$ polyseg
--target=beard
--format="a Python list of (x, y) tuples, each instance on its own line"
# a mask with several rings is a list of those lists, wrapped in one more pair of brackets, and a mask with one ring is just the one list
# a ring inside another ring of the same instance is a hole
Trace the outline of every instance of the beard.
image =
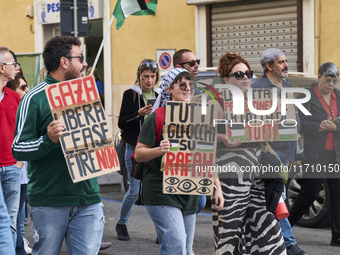
[(69, 69), (65, 75), (65, 80), (70, 80), (74, 79), (82, 77), (81, 76), (81, 71), (79, 72), (78, 73), (72, 65), (72, 68)]

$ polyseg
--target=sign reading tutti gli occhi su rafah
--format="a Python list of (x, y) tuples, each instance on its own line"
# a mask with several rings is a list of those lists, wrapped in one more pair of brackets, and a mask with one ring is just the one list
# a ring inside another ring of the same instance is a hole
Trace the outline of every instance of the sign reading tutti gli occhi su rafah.
[(208, 111), (208, 115), (201, 115), (201, 103), (192, 103), (168, 101), (166, 107), (165, 124), (163, 128), (163, 137), (171, 142), (171, 149), (162, 157), (161, 171), (163, 171), (163, 194), (208, 195), (212, 195), (214, 190), (214, 179), (216, 175), (209, 166), (215, 166), (216, 153), (217, 130), (213, 125), (213, 121), (217, 116), (217, 106), (213, 104), (207, 104)]

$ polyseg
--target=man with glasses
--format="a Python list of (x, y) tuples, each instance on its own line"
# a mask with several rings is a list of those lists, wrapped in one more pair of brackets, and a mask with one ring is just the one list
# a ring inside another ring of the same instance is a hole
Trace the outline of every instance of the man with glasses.
[[(288, 67), (287, 58), (284, 52), (278, 49), (274, 48), (269, 49), (264, 51), (261, 57), (260, 62), (264, 72), (262, 78), (257, 81), (252, 87), (255, 88), (277, 88), (281, 89), (284, 87), (291, 87), (291, 83), (286, 79), (288, 76)], [(268, 151), (275, 155), (284, 165), (288, 166), (289, 162), (295, 161), (296, 157), (296, 151), (297, 141), (283, 141), (281, 142), (272, 142), (268, 143)], [(282, 232), (284, 239), (288, 255), (306, 255), (306, 252), (299, 248), (294, 237), (292, 233), (291, 226), (287, 218), (279, 221), (281, 226)], [(298, 129), (300, 125), (300, 122), (298, 114), (296, 114), (296, 120), (298, 123)], [(285, 191), (282, 194), (285, 201), (286, 196)]]
[(187, 49), (181, 49), (176, 52), (173, 57), (173, 64), (175, 68), (183, 68), (187, 70), (195, 77), (197, 77), (198, 70), (200, 62), (200, 60), (196, 58), (196, 56), (191, 50)]
[[(3, 197), (5, 205), (7, 206), (7, 211), (0, 210), (1, 225), (4, 226), (3, 220), (7, 220), (9, 214), (10, 219), (10, 226), (12, 231), (12, 235), (10, 234), (3, 236), (8, 245), (8, 251), (13, 250), (15, 246), (17, 237), (16, 225), (17, 219), (17, 215), (19, 207), (21, 178), (21, 169), (23, 166), (23, 162), (17, 160), (13, 157), (11, 148), (14, 138), (16, 113), (20, 100), (20, 96), (15, 92), (6, 87), (8, 81), (14, 80), (15, 76), (19, 69), (19, 66), (9, 49), (5, 47), (0, 47), (0, 119), (1, 123), (0, 134), (0, 173), (1, 177), (0, 188), (0, 196)], [(9, 225), (5, 224), (6, 228), (1, 228), (0, 232), (9, 232)], [(2, 253), (0, 249), (0, 254), (7, 254), (6, 252)]]
[(100, 188), (96, 178), (74, 183), (71, 179), (59, 141), (65, 126), (61, 121), (53, 121), (44, 86), (84, 76), (84, 70), (87, 65), (80, 47), (81, 43), (78, 38), (66, 36), (58, 36), (51, 39), (46, 43), (43, 53), (44, 64), (48, 72), (44, 81), (37, 85), (26, 94), (19, 105), (17, 117), (16, 134), (13, 145), (13, 153), (15, 158), (30, 162), (28, 169), (30, 177), (28, 185), (28, 203), (30, 204), (34, 230), (34, 244), (31, 253), (39, 255), (58, 255), (64, 239), (71, 254), (97, 254), (99, 250), (103, 233), (104, 219), (100, 195)]

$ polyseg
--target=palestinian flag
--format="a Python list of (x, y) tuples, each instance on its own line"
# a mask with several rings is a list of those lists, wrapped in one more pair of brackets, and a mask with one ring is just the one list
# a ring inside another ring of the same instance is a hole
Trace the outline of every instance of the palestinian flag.
[(171, 151), (177, 151), (179, 150), (179, 146), (178, 143), (179, 145), (179, 140), (175, 139), (169, 139), (169, 141), (171, 144), (170, 152)]
[(157, 4), (157, 0), (118, 0), (112, 15), (116, 18), (116, 29), (118, 30), (124, 23), (125, 18), (126, 18), (130, 15), (138, 15), (143, 16), (150, 15), (154, 15), (156, 11)]
[(197, 149), (195, 150), (202, 152), (213, 152), (215, 148), (213, 143), (207, 142), (197, 142)]

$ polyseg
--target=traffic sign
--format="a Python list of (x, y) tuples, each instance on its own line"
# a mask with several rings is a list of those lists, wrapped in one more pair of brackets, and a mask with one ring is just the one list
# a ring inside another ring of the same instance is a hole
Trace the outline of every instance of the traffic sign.
[(172, 68), (173, 70), (173, 63), (172, 58), (174, 54), (177, 51), (174, 49), (159, 49), (157, 50), (156, 51), (156, 60), (158, 64), (160, 71), (170, 71)]

